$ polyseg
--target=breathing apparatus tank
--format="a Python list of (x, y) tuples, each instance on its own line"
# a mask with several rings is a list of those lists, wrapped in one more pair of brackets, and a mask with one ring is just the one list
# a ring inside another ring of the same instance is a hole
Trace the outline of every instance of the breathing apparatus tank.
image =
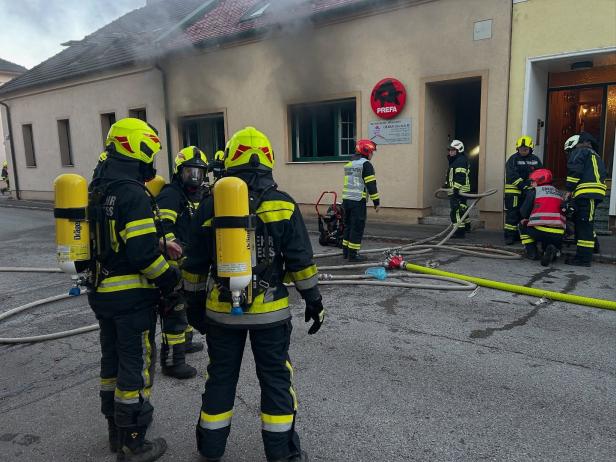
[(76, 264), (90, 260), (90, 239), (89, 224), (87, 220), (88, 196), (87, 180), (78, 174), (61, 174), (54, 180), (54, 212), (56, 233), (57, 261), (60, 268), (66, 273), (76, 275), (78, 271)]
[(232, 296), (232, 306), (231, 315), (243, 315), (242, 304), (249, 305), (252, 301), (252, 275), (254, 240), (254, 231), (253, 218), (249, 213), (248, 187), (244, 181), (236, 177), (225, 177), (216, 182), (213, 189), (214, 203), (214, 217), (213, 224), (216, 235), (216, 252), (217, 272), (218, 278), (228, 278), (230, 291)]
[(160, 192), (166, 183), (165, 179), (160, 175), (156, 175), (151, 181), (146, 182), (146, 187), (150, 193), (153, 197), (157, 197)]

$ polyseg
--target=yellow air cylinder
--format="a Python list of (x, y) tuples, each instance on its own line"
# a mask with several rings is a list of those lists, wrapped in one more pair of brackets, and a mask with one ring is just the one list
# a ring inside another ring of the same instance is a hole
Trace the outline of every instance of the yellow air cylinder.
[(65, 272), (71, 274), (77, 274), (75, 263), (81, 261), (86, 261), (90, 259), (89, 225), (87, 219), (88, 195), (87, 182), (85, 178), (76, 174), (62, 174), (54, 180), (54, 213), (56, 229), (57, 260), (60, 268)]
[(241, 293), (251, 283), (252, 275), (250, 233), (242, 219), (247, 219), (249, 212), (248, 187), (244, 181), (235, 177), (225, 177), (216, 182), (213, 190), (215, 219), (217, 275), (222, 278), (229, 278), (229, 288), (232, 294), (233, 304), (232, 314), (241, 314), (240, 301)]
[(146, 187), (150, 193), (153, 197), (157, 197), (160, 192), (166, 183), (165, 179), (159, 175), (157, 175), (151, 180), (145, 183)]

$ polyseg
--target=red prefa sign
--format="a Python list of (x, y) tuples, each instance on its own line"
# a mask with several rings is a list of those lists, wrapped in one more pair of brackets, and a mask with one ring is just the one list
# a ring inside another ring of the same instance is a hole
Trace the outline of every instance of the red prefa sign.
[(385, 119), (390, 119), (400, 114), (406, 102), (406, 91), (402, 83), (398, 80), (394, 78), (385, 78), (378, 82), (373, 89), (371, 95), (371, 106), (374, 113), (379, 117)]

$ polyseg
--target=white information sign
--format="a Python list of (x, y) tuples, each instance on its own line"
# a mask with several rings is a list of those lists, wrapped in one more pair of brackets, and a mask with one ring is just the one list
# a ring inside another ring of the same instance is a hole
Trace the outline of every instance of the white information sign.
[(369, 139), (373, 141), (378, 145), (397, 144), (411, 144), (411, 119), (394, 119), (392, 120), (381, 120), (369, 122)]

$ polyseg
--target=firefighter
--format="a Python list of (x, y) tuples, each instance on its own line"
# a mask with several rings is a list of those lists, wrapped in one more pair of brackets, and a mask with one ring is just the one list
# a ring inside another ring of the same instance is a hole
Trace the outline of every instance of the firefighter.
[(467, 231), (470, 231), (470, 220), (468, 217), (461, 221), (462, 217), (468, 208), (466, 199), (460, 193), (470, 193), (470, 182), (469, 180), (470, 166), (464, 152), (464, 144), (459, 140), (454, 139), (448, 147), (448, 160), (449, 164), (446, 177), (445, 188), (452, 190), (448, 193), (450, 202), (450, 217), (451, 221), (457, 228), (452, 237), (457, 238), (464, 238)]
[(213, 174), (214, 180), (215, 181), (224, 176), (224, 151), (220, 150), (215, 153), (214, 158), (210, 166), (210, 170)]
[(268, 138), (253, 127), (247, 127), (235, 133), (229, 142), (225, 154), (226, 175), (242, 179), (248, 186), (251, 213), (257, 216), (255, 233), (256, 249), (252, 288), (252, 303), (244, 305), (244, 314), (232, 314), (229, 278), (218, 278), (215, 232), (214, 202), (216, 198), (216, 186), (212, 196), (203, 201), (191, 226), (190, 244), (182, 271), (187, 289), (189, 322), (206, 335), (209, 360), (200, 416), (196, 429), (198, 450), (206, 461), (218, 461), (223, 455), (230, 430), (235, 394), (246, 338), (250, 339), (261, 389), (262, 437), (268, 461), (306, 461), (305, 452), (300, 450), (299, 438), (295, 430), (297, 399), (293, 384), (293, 369), (288, 353), (292, 325), (288, 294), (283, 280), (292, 281), (306, 303), (305, 321), (314, 320), (308, 334), (316, 334), (324, 320), (325, 313), (317, 284), (317, 269), (313, 261), (311, 243), (298, 206), (290, 196), (278, 190), (273, 178), (274, 155)]
[(594, 231), (595, 206), (605, 197), (607, 189), (606, 182), (606, 166), (597, 152), (597, 142), (592, 135), (584, 131), (568, 139), (565, 144), (565, 150), (568, 151), (566, 188), (568, 197), (572, 197), (575, 211), (574, 216), (576, 244), (576, 255), (564, 262), (569, 265), (591, 267), (592, 255), (597, 245), (596, 235)]
[(537, 169), (542, 168), (542, 164), (539, 158), (533, 154), (534, 143), (530, 136), (520, 136), (516, 142), (516, 153), (510, 156), (506, 163), (505, 172), (505, 186), (504, 201), (505, 215), (504, 236), (506, 245), (512, 245), (519, 239), (518, 228), (518, 224), (521, 220), (520, 211), (521, 204), (525, 201), (526, 195), (531, 187), (529, 177), (530, 173)]
[(370, 161), (376, 148), (376, 144), (372, 140), (362, 139), (356, 142), (355, 154), (350, 162), (344, 165), (343, 211), (344, 209), (343, 257), (353, 262), (366, 261), (366, 257), (359, 254), (367, 216), (367, 197), (372, 200), (375, 211), (379, 212), (380, 198), (377, 187), (374, 167)]
[(89, 213), (94, 239), (92, 247), (93, 258), (89, 263), (89, 282), (88, 299), (100, 325), (101, 360), (100, 385), (101, 409), (108, 422), (110, 450), (118, 452), (117, 461), (154, 461), (166, 451), (165, 439), (145, 440), (146, 429), (152, 420), (153, 408), (149, 400), (152, 384), (156, 311), (161, 301), (170, 306), (174, 304), (173, 291), (179, 280), (179, 271), (169, 265), (161, 253), (154, 215), (155, 203), (146, 193), (144, 182), (154, 177), (153, 160), (161, 146), (156, 130), (144, 121), (132, 118), (126, 118), (112, 124), (105, 142), (107, 157), (100, 165), (90, 185)]
[[(562, 241), (566, 227), (566, 221), (563, 212), (563, 196), (552, 184), (552, 172), (547, 169), (536, 169), (529, 175), (531, 187), (528, 191), (524, 202), (520, 208), (522, 220), (519, 226), (520, 238), (525, 247), (527, 259), (536, 260), (541, 259), (541, 266), (547, 266), (556, 259), (562, 245)], [(537, 243), (541, 243), (542, 253), (538, 250)]]
[(10, 190), (9, 178), (8, 173), (8, 165), (7, 160), (3, 162), (2, 170), (0, 176), (0, 180), (3, 180), (6, 184), (5, 188), (4, 186), (1, 191), (3, 195), (8, 191)]
[[(174, 166), (174, 173), (171, 182), (163, 187), (156, 199), (159, 209), (165, 240), (177, 243), (183, 251), (187, 246), (190, 224), (198, 206), (207, 190), (207, 171), (208, 167), (206, 155), (195, 146), (190, 146), (181, 150), (176, 156)], [(193, 327), (188, 325), (185, 309), (181, 309), (164, 314), (162, 320), (162, 342), (160, 360), (163, 374), (180, 379), (186, 379), (194, 377), (197, 373), (196, 369), (185, 362), (185, 354), (197, 352), (203, 350), (203, 344), (199, 342), (193, 342)], [(178, 266), (178, 260), (171, 260), (170, 264)], [(180, 303), (179, 308), (184, 307)]]

